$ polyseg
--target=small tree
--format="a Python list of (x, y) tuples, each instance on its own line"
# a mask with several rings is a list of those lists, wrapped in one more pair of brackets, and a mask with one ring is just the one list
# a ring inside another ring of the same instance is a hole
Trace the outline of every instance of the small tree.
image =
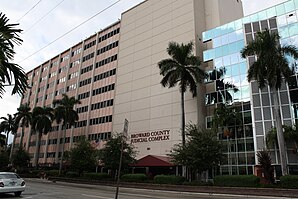
[(265, 179), (269, 182), (272, 183), (274, 183), (274, 177), (272, 163), (270, 155), (268, 151), (264, 149), (265, 150), (259, 151), (258, 150), (257, 155), (258, 161), (263, 170)]
[(79, 173), (80, 176), (83, 172), (83, 171), (90, 170), (95, 168), (97, 162), (96, 159), (96, 152), (95, 148), (91, 145), (89, 141), (85, 140), (85, 138), (81, 139), (79, 139), (78, 143), (77, 143), (75, 148), (71, 149), (70, 154), (70, 159), (71, 167)]
[(9, 155), (7, 151), (3, 151), (1, 152), (0, 150), (0, 171), (3, 171), (7, 169), (9, 162)]
[(184, 146), (180, 144), (175, 146), (169, 156), (172, 158), (175, 163), (180, 165), (184, 165), (191, 169), (192, 172), (202, 173), (202, 172), (212, 168), (218, 166), (223, 157), (222, 151), (223, 147), (222, 143), (218, 140), (216, 135), (213, 131), (207, 130), (199, 130), (196, 125), (191, 124), (187, 126), (186, 131), (188, 137), (188, 141)]
[(28, 163), (30, 162), (30, 157), (28, 153), (29, 152), (26, 152), (22, 147), (18, 149), (15, 153), (14, 155), (13, 153), (12, 160), (13, 166), (19, 169), (20, 168), (28, 167)]
[[(105, 167), (114, 171), (115, 171), (119, 168), (119, 164), (121, 151), (121, 146), (122, 136), (118, 134), (114, 137), (113, 137), (106, 143), (104, 148), (99, 151), (99, 159), (103, 162)], [(124, 169), (128, 168), (129, 164), (134, 163), (135, 161), (136, 152), (131, 144), (124, 142), (123, 149), (122, 169)]]

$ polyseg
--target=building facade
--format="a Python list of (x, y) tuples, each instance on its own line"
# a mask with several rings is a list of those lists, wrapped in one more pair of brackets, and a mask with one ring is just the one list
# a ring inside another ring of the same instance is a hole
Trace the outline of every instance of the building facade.
[[(93, 143), (95, 147), (101, 147), (105, 141), (111, 137), (112, 129), (112, 119), (114, 99), (114, 94), (118, 53), (120, 21), (108, 27), (103, 30), (70, 48), (27, 73), (29, 84), (32, 88), (28, 89), (21, 102), (23, 104), (28, 103), (32, 109), (38, 106), (52, 106), (53, 100), (57, 99), (61, 99), (64, 93), (81, 101), (75, 108), (79, 114), (79, 120), (74, 127), (68, 128), (66, 132), (65, 145), (65, 150), (69, 150), (81, 136), (85, 136)], [(61, 153), (62, 133), (61, 125), (53, 123), (52, 130), (46, 135), (42, 135), (40, 152), (39, 163), (57, 163)], [(24, 145), (33, 159), (36, 145), (36, 132), (35, 134), (30, 127), (26, 129), (23, 140)], [(16, 143), (19, 143), (21, 128), (19, 128)]]
[[(203, 33), (203, 41), (207, 44), (209, 49), (204, 52), (203, 60), (208, 64), (207, 70), (211, 75), (213, 70), (225, 69), (225, 73), (216, 77), (211, 77), (205, 82), (206, 88), (205, 103), (207, 112), (206, 121), (207, 128), (211, 128), (212, 118), (215, 110), (220, 104), (228, 102), (228, 104), (237, 107), (241, 112), (243, 123), (244, 124), (229, 126), (230, 136), (225, 136), (223, 132), (219, 133), (219, 138), (225, 142), (227, 158), (225, 162), (221, 165), (220, 174), (252, 174), (254, 166), (257, 162), (256, 152), (266, 148), (266, 136), (271, 129), (275, 126), (273, 106), (272, 92), (269, 87), (259, 90), (257, 82), (253, 81), (251, 83), (247, 82), (247, 71), (250, 65), (257, 59), (254, 55), (246, 59), (242, 59), (239, 52), (250, 42), (255, 39), (257, 32), (261, 31), (268, 30), (272, 33), (277, 33), (281, 36), (280, 43), (298, 46), (297, 33), (298, 35), (298, 1), (294, 0), (290, 0), (275, 6), (254, 14), (207, 31)], [(297, 120), (297, 72), (286, 85), (284, 83), (278, 93), (283, 125), (293, 126)], [(298, 160), (297, 149), (292, 143), (287, 143), (287, 160), (290, 173), (294, 174), (298, 172)], [(275, 166), (276, 176), (281, 174), (278, 148), (275, 145), (274, 149), (270, 149), (272, 161)], [(239, 89), (236, 93), (229, 87), (221, 87), (219, 82), (231, 83)], [(290, 63), (294, 65), (294, 60), (289, 59)]]

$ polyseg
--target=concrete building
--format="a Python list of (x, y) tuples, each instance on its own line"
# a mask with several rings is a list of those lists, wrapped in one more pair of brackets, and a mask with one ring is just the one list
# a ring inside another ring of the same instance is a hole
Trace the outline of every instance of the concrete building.
[[(140, 133), (150, 133), (149, 142), (133, 142), (138, 151), (138, 158), (148, 155), (166, 155), (175, 144), (180, 142), (181, 138), (180, 131), (180, 95), (177, 88), (171, 89), (163, 88), (159, 83), (161, 78), (157, 64), (160, 60), (168, 57), (166, 50), (169, 41), (183, 42), (187, 43), (191, 41), (195, 43), (194, 53), (202, 57), (202, 52), (207, 47), (202, 41), (202, 32), (239, 18), (243, 17), (242, 3), (234, 0), (166, 0), (162, 1), (152, 0), (146, 0), (122, 14), (122, 20), (112, 25), (45, 62), (28, 73), (29, 83), (32, 87), (23, 97), (21, 103), (29, 103), (31, 108), (38, 106), (51, 106), (54, 99), (60, 99), (63, 93), (78, 98), (83, 103), (76, 107), (80, 118), (74, 127), (67, 130), (65, 142), (65, 150), (69, 150), (80, 136), (86, 135), (99, 148), (103, 145), (104, 141), (110, 137), (112, 132), (122, 132), (125, 118), (129, 121), (129, 134), (130, 138), (142, 137)], [(57, 163), (61, 150), (61, 127), (54, 123), (52, 130), (48, 135), (43, 135), (41, 141), (41, 147), (39, 163)], [(196, 99), (187, 94), (186, 99), (186, 120), (205, 125), (205, 112), (204, 95)], [(29, 126), (25, 131), (24, 144), (32, 157), (34, 156), (36, 135)], [(19, 143), (20, 129), (16, 143)], [(161, 140), (155, 137), (164, 136)], [(203, 86), (200, 92), (204, 92)]]
[[(120, 22), (116, 22), (103, 30), (70, 48), (60, 54), (37, 67), (27, 73), (28, 77), (29, 85), (32, 86), (23, 97), (21, 103), (28, 103), (32, 109), (38, 106), (52, 106), (53, 100), (62, 98), (62, 94), (65, 93), (70, 97), (74, 97), (80, 100), (81, 104), (75, 107), (79, 115), (79, 120), (74, 127), (67, 129), (65, 143), (65, 150), (69, 150), (80, 136), (86, 136), (97, 147), (101, 147), (105, 141), (111, 137), (112, 129), (112, 119), (114, 99), (114, 94), (118, 53)], [(61, 131), (61, 125), (54, 123), (52, 127), (52, 131), (46, 135), (42, 135), (39, 163), (57, 163), (61, 152), (61, 148), (60, 144), (63, 140)], [(25, 147), (29, 152), (30, 156), (33, 157), (36, 145), (36, 135), (30, 127), (26, 129), (23, 141)], [(16, 142), (19, 143), (21, 128), (19, 128)]]
[[(181, 117), (180, 94), (178, 87), (170, 89), (164, 88), (160, 83), (161, 77), (157, 63), (162, 60), (169, 57), (166, 50), (170, 41), (189, 43), (187, 42), (193, 41), (195, 45), (194, 53), (202, 58), (202, 53), (206, 46), (202, 41), (202, 32), (242, 17), (242, 3), (234, 0), (180, 0), (176, 1), (168, 0), (164, 1), (152, 0), (148, 0), (127, 11), (122, 14), (120, 36), (119, 57), (117, 73), (115, 106), (114, 106), (113, 131), (121, 132), (123, 128), (123, 124), (125, 119), (129, 120), (129, 134), (131, 141), (139, 152), (138, 159), (147, 155), (168, 155), (172, 147), (176, 144), (181, 142)], [(191, 93), (186, 93), (185, 99), (186, 121), (191, 121), (196, 124), (197, 122), (204, 126), (205, 116), (205, 112), (204, 95), (201, 93), (198, 98), (192, 98)], [(200, 93), (205, 92), (202, 87)]]

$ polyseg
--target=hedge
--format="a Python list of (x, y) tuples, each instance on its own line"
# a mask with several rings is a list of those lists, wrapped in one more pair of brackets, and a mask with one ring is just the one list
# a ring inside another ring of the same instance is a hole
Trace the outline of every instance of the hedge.
[(66, 173), (66, 177), (79, 177), (79, 173), (78, 172), (74, 172), (70, 171)]
[(95, 180), (100, 180), (107, 179), (111, 178), (108, 173), (84, 173), (84, 178)]
[(125, 174), (121, 176), (121, 180), (127, 182), (144, 182), (148, 180), (147, 176), (144, 174)]
[(46, 174), (49, 176), (55, 177), (59, 176), (59, 170), (48, 170), (50, 171), (46, 171)]
[(256, 176), (252, 175), (225, 175), (223, 176), (216, 176), (214, 179), (214, 185), (217, 186), (236, 187), (258, 187), (260, 184), (260, 178)]
[(298, 188), (298, 175), (286, 175), (288, 176), (284, 176), (280, 177), (280, 182), (282, 187), (285, 188)]
[(173, 184), (178, 185), (183, 184), (183, 183), (185, 180), (185, 178), (180, 176), (170, 175), (156, 175), (154, 178), (154, 183), (159, 184)]

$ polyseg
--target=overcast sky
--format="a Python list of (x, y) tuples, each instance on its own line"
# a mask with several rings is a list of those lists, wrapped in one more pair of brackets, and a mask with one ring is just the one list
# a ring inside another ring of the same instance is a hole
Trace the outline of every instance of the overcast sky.
[[(25, 60), (24, 59), (64, 34), (76, 26), (117, 1), (118, 0), (0, 0), (0, 12), (3, 12), (10, 19), (9, 23), (20, 23), (19, 27), (25, 31), (20, 35), (24, 41), (21, 46), (16, 46), (16, 54), (14, 62), (17, 63), (24, 68), (26, 72), (41, 64), (45, 61), (51, 58), (98, 31), (116, 21), (121, 17), (121, 13), (126, 10), (143, 1), (144, 0), (122, 0), (72, 32), (36, 54)], [(19, 96), (10, 96), (10, 88), (7, 86), (7, 91), (3, 98), (0, 98), (0, 116), (6, 116), (7, 113), (14, 114), (20, 102)], [(242, 0), (243, 2), (245, 15), (253, 13), (276, 4), (286, 1), (287, 0)], [(46, 16), (43, 16), (54, 8), (56, 8)], [(36, 5), (28, 14), (25, 13)]]

